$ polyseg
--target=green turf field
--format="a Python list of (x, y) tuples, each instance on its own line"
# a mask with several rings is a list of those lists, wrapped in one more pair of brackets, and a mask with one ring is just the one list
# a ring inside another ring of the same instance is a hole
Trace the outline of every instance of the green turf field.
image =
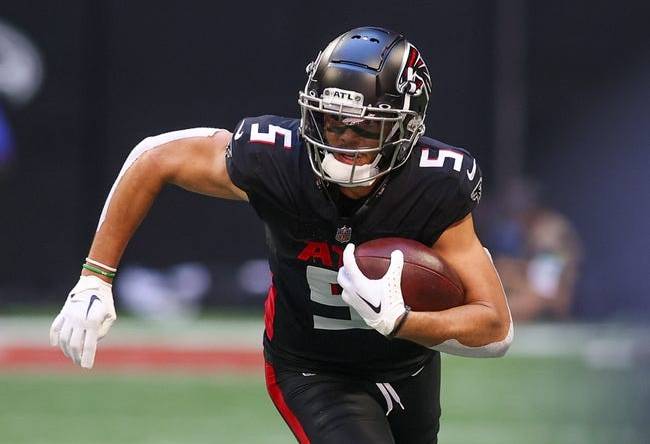
[[(114, 375), (93, 373), (49, 374), (6, 373), (0, 373), (0, 442), (9, 444), (34, 443), (52, 444), (155, 443), (293, 443), (291, 435), (267, 397), (262, 376), (203, 376), (179, 374)], [(642, 393), (648, 388), (647, 381), (630, 369), (595, 369), (587, 367), (583, 360), (569, 357), (544, 358), (516, 356), (498, 360), (444, 359), (443, 378), (443, 415), (440, 442), (444, 444), (548, 444), (648, 443), (635, 419), (640, 417)]]

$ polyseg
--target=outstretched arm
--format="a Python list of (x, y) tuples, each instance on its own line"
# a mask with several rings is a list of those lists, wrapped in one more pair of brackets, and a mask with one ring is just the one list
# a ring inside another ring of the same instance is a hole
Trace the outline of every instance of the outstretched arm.
[(179, 131), (145, 139), (135, 147), (127, 159), (106, 201), (90, 251), (87, 266), (95, 270), (84, 269), (77, 285), (72, 289), (61, 311), (55, 319), (50, 330), (50, 341), (53, 346), (59, 346), (64, 354), (83, 367), (89, 368), (93, 366), (97, 343), (107, 332), (116, 318), (111, 287), (112, 276), (129, 241), (164, 185), (172, 183), (194, 192), (229, 199), (247, 200), (246, 194), (232, 183), (226, 169), (225, 151), (231, 136), (230, 132), (207, 128), (199, 128), (190, 130)]
[[(88, 256), (112, 267), (117, 267), (127, 244), (146, 215), (155, 199), (165, 184), (174, 184), (193, 192), (229, 199), (247, 200), (246, 194), (231, 182), (225, 166), (225, 151), (231, 136), (231, 132), (215, 130), (214, 135), (199, 137), (182, 137), (184, 134), (177, 134), (177, 138), (171, 141), (163, 135), (145, 139), (135, 147), (124, 166), (107, 200)], [(84, 269), (84, 276), (93, 273)], [(108, 282), (110, 278), (100, 277)], [(192, 135), (189, 129), (187, 135)]]

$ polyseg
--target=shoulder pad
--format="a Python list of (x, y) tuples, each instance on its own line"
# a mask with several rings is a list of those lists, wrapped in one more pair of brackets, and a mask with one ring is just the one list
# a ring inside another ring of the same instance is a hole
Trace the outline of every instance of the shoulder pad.
[(294, 177), (296, 169), (295, 164), (299, 155), (298, 120), (270, 115), (255, 117), (248, 117), (241, 120), (238, 124), (226, 152), (226, 164), (230, 177), (234, 184), (246, 192), (250, 198), (254, 195), (270, 197), (276, 197), (285, 192), (283, 185), (287, 178)]
[(419, 156), (418, 163), (419, 168), (424, 169), (431, 169), (431, 172), (437, 175), (442, 175), (457, 182), (458, 185), (459, 197), (468, 199), (477, 203), (480, 200), (482, 188), (482, 174), (477, 161), (468, 151), (462, 148), (452, 146), (428, 137), (423, 137), (417, 147), (418, 149), (414, 154)]
[(298, 137), (297, 133), (298, 125), (298, 120), (269, 115), (254, 117), (248, 117), (241, 120), (237, 126), (232, 140), (232, 144), (243, 145), (254, 145), (258, 144), (267, 145), (273, 145), (287, 149), (291, 149), (298, 145)]

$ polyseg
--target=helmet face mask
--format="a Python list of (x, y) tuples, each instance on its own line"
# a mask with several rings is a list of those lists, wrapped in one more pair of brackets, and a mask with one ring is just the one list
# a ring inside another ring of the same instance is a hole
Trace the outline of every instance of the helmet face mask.
[[(320, 178), (344, 186), (371, 186), (374, 181), (404, 164), (417, 140), (424, 131), (424, 118), (431, 87), (428, 72), (417, 50), (399, 34), (379, 28), (358, 28), (342, 35), (329, 44), (307, 68), (308, 78), (304, 90), (300, 92), (298, 101), (301, 108), (301, 135), (306, 143), (313, 172)], [(346, 142), (340, 141), (346, 133)]]

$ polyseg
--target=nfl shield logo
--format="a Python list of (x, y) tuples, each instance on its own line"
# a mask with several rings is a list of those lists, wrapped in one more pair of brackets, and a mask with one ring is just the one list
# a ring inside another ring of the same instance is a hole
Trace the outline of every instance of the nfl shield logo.
[(335, 237), (336, 241), (340, 243), (346, 243), (350, 241), (351, 237), (352, 227), (343, 226), (338, 228)]

